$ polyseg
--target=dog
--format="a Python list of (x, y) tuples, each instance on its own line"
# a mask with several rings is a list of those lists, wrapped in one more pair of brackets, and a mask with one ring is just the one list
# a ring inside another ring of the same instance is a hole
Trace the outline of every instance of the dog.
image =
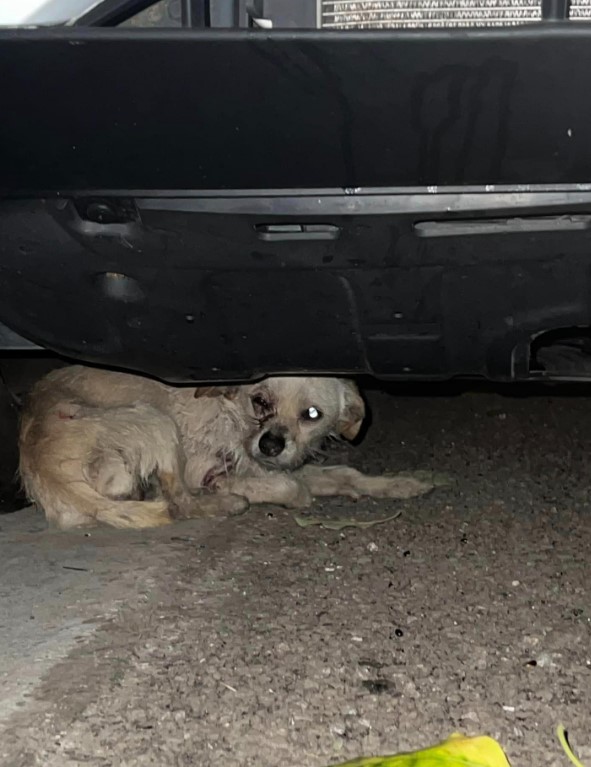
[(368, 476), (350, 467), (316, 465), (309, 461), (318, 455), (324, 440), (330, 436), (352, 440), (358, 435), (365, 417), (365, 405), (354, 382), (345, 379), (317, 377), (269, 377), (257, 383), (233, 386), (174, 387), (142, 376), (82, 366), (70, 366), (50, 372), (33, 387), (22, 413), (19, 440), (19, 473), (28, 498), (43, 510), (50, 525), (65, 529), (103, 524), (118, 528), (156, 527), (181, 518), (239, 514), (251, 504), (268, 503), (294, 508), (308, 507), (315, 496), (342, 495), (352, 497), (407, 498), (427, 493), (434, 486), (428, 481), (407, 476)]

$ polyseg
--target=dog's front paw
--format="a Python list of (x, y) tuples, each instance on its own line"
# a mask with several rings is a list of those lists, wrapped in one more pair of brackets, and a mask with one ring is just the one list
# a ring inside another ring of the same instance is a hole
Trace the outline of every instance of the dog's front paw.
[(229, 516), (237, 516), (248, 510), (250, 506), (248, 499), (242, 495), (228, 494), (230, 495), (219, 496), (224, 500), (225, 509), (224, 513)]
[(228, 493), (217, 493), (201, 492), (182, 499), (177, 499), (169, 504), (170, 517), (177, 520), (204, 517), (215, 517), (232, 516), (240, 514), (248, 509), (249, 503), (245, 497)]
[(405, 471), (394, 474), (386, 474), (386, 476), (393, 476), (406, 478), (429, 484), (432, 488), (439, 487), (444, 487), (449, 486), (453, 483), (453, 479), (447, 474), (443, 472), (439, 472), (428, 470), (422, 470), (417, 470)]
[(313, 497), (307, 486), (300, 482), (296, 482), (281, 505), (285, 506), (286, 508), (299, 509), (309, 508), (313, 502)]
[(345, 480), (339, 486), (337, 494), (352, 501), (357, 501), (367, 494), (364, 490), (359, 488), (354, 482)]
[(201, 497), (199, 503), (201, 515), (208, 516), (235, 516), (244, 513), (249, 507), (249, 502), (247, 498), (243, 496), (230, 493), (211, 493)]
[(398, 474), (398, 475), (374, 477), (367, 478), (366, 489), (368, 495), (378, 498), (407, 499), (424, 495), (433, 490), (438, 484), (426, 477), (418, 476), (414, 476), (410, 474)]
[(168, 508), (171, 519), (176, 520), (182, 520), (200, 516), (199, 497), (189, 493), (177, 494), (176, 496), (168, 501)]

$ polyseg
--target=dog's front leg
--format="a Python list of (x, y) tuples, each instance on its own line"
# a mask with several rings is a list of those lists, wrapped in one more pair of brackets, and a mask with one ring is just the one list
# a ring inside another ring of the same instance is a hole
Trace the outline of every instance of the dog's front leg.
[(432, 490), (435, 484), (427, 479), (402, 474), (397, 476), (373, 476), (367, 475), (351, 467), (343, 466), (322, 466), (308, 465), (294, 473), (294, 477), (298, 479), (307, 486), (312, 496), (344, 496), (356, 499), (365, 496), (379, 498), (406, 499), (422, 495)]
[(284, 506), (290, 508), (304, 508), (309, 506), (313, 500), (306, 484), (289, 475), (269, 472), (261, 476), (230, 476), (217, 479), (216, 488), (218, 492), (224, 494), (228, 493), (244, 497), (252, 504), (271, 504)]
[(185, 486), (176, 473), (159, 472), (158, 476), (164, 497), (169, 501), (169, 512), (172, 519), (187, 519), (192, 518), (231, 515), (242, 513), (248, 508), (248, 502), (246, 498), (228, 494), (221, 495), (200, 489), (190, 492)]

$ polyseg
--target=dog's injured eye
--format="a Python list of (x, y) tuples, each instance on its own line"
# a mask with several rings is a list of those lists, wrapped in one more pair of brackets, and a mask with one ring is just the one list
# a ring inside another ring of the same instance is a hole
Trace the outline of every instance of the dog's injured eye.
[(322, 412), (317, 408), (312, 406), (304, 410), (301, 414), (301, 419), (308, 421), (316, 421), (322, 418)]
[(272, 409), (272, 405), (264, 396), (260, 394), (255, 394), (251, 399), (251, 400), (255, 413), (260, 416), (269, 413)]

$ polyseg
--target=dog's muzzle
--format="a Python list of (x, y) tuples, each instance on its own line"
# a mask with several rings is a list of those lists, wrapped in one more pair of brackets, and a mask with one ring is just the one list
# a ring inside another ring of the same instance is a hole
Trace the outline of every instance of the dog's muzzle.
[(280, 434), (275, 433), (268, 431), (263, 433), (258, 442), (259, 449), (262, 454), (268, 457), (275, 457), (281, 454), (285, 447), (286, 443), (285, 438)]

